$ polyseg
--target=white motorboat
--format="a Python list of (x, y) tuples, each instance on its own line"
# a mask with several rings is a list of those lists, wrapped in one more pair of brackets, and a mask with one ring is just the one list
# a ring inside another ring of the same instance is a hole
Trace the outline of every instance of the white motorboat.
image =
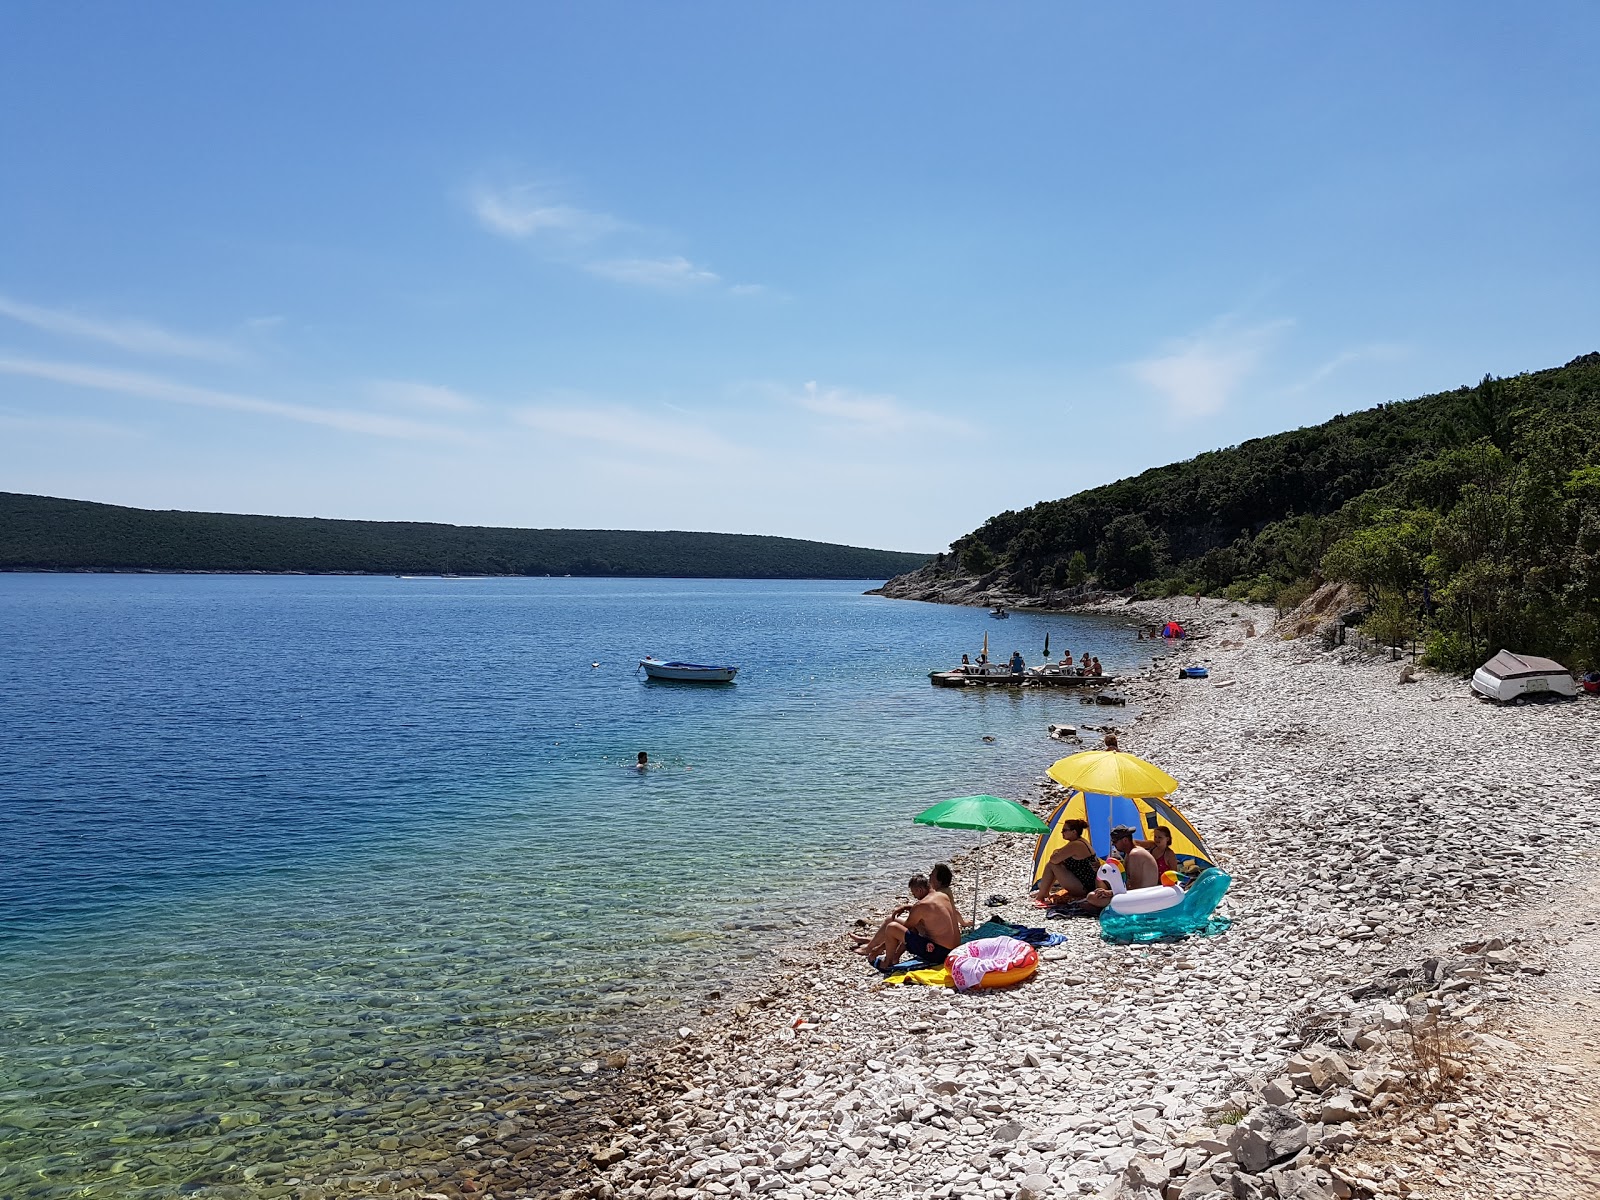
[(649, 657), (639, 660), (639, 665), (651, 679), (690, 682), (725, 683), (733, 681), (740, 667), (697, 664), (678, 661), (664, 661)]

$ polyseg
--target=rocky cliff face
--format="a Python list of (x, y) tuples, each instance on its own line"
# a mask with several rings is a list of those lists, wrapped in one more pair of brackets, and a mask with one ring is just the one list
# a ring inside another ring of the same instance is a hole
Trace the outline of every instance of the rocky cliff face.
[(892, 598), (985, 607), (1067, 609), (1102, 601), (1112, 594), (1092, 586), (1061, 589), (1046, 589), (1030, 593), (1020, 588), (1009, 573), (998, 569), (979, 576), (964, 571), (949, 557), (942, 562), (936, 559), (914, 571), (892, 578), (881, 587), (868, 593)]

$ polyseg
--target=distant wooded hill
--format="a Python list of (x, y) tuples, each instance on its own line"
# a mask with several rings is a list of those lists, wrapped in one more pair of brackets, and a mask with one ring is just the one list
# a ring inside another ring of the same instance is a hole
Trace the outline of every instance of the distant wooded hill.
[(442, 573), (540, 576), (544, 575), (673, 577), (881, 579), (919, 567), (930, 555), (878, 550), (770, 536), (668, 531), (525, 529), (148, 510), (0, 491), (0, 570), (125, 570), (302, 573)]
[(1552, 368), (1338, 416), (1323, 424), (1252, 440), (1073, 495), (993, 517), (923, 569), (890, 585), (890, 595), (982, 594), (985, 587), (1026, 596), (1046, 605), (1065, 604), (1087, 587), (1130, 589), (1147, 596), (1205, 593), (1290, 607), (1326, 578), (1358, 583), (1376, 609), (1373, 625), (1387, 641), (1422, 636), (1432, 662), (1460, 669), (1503, 647), (1556, 657), (1576, 666), (1600, 666), (1600, 352)]

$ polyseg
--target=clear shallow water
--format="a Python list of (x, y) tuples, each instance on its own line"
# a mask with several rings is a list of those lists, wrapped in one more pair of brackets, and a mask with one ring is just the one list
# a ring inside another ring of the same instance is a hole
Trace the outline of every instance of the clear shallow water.
[[(1064, 693), (931, 689), (925, 676), (989, 637), (992, 655), (1088, 649), (1115, 672), (1138, 646), (1118, 625), (1067, 616), (1017, 615), (1002, 624), (980, 612), (861, 596), (868, 583), (0, 575), (0, 1196), (288, 1193), (298, 1184), (425, 1162), (456, 1120), (494, 1090), (539, 1095), (552, 1069), (670, 1013), (671, 1005), (818, 931), (811, 921), (840, 900), (897, 890), (905, 871), (963, 846), (959, 836), (910, 826), (910, 815), (939, 798), (982, 791), (1019, 795), (1055, 755), (1043, 726), (1085, 712)], [(643, 654), (742, 664), (738, 684), (717, 688), (641, 682), (634, 667)], [(643, 775), (630, 768), (640, 748), (658, 765)]]

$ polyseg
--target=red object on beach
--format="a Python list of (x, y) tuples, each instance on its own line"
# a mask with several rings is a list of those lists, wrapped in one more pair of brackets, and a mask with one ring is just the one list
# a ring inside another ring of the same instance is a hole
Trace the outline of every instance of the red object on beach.
[(1174, 621), (1169, 621), (1164, 626), (1162, 630), (1162, 636), (1165, 638), (1182, 638), (1186, 636), (1183, 627), (1178, 623)]

